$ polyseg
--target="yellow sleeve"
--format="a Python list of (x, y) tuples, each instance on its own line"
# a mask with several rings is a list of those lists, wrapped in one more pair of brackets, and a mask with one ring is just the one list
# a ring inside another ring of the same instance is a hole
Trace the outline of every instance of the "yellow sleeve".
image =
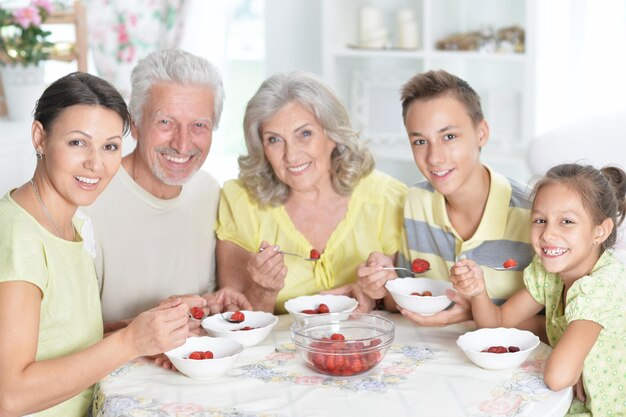
[(395, 255), (400, 249), (403, 236), (402, 230), (403, 230), (404, 205), (407, 193), (407, 186), (403, 183), (393, 178), (385, 176), (382, 187), (377, 190), (372, 190), (375, 192), (382, 192), (385, 198), (379, 221), (379, 230), (380, 240), (384, 253), (389, 256)]
[(218, 212), (218, 217), (215, 229), (218, 239), (233, 242), (249, 252), (254, 252), (258, 251), (259, 234), (259, 217), (254, 213), (258, 213), (257, 205), (251, 201), (246, 191), (238, 180), (226, 181), (221, 191)]

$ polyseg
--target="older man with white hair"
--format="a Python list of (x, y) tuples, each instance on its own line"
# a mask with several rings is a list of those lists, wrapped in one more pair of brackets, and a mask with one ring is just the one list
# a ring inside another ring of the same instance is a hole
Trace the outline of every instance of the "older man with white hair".
[[(175, 294), (186, 294), (184, 299), (191, 307), (204, 307), (206, 312), (235, 308), (250, 308), (244, 296), (227, 288), (215, 293), (215, 239), (214, 226), (220, 189), (216, 179), (200, 169), (209, 152), (213, 131), (218, 127), (224, 97), (222, 81), (217, 69), (205, 59), (180, 50), (156, 51), (140, 61), (132, 72), (132, 90), (130, 102), (132, 121), (131, 132), (137, 147), (122, 160), (122, 166), (107, 189), (93, 205), (85, 208), (94, 225), (97, 248), (96, 267), (100, 283), (103, 314), (106, 330), (114, 330), (124, 326), (130, 318)], [(193, 325), (197, 330), (199, 324), (197, 320)]]

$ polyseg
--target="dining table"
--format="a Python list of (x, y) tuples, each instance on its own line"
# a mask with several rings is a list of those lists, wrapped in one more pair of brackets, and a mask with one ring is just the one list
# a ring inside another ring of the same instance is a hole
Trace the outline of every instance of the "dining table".
[(113, 371), (96, 385), (91, 412), (93, 417), (183, 417), (241, 417), (388, 416), (452, 417), (465, 416), (480, 417), (497, 416), (560, 417), (565, 415), (572, 401), (574, 391), (570, 388), (555, 392), (546, 387), (543, 378), (543, 366), (552, 349), (542, 342), (523, 364), (513, 369), (495, 371), (480, 368), (470, 361), (456, 343), (459, 336), (476, 328), (472, 321), (437, 328), (416, 326), (399, 313), (375, 311), (395, 323), (395, 339), (382, 361), (375, 367), (360, 375), (346, 377), (326, 376), (309, 367), (293, 346), (290, 336), (290, 327), (294, 319), (288, 315), (282, 315), (268, 337), (258, 345), (246, 348), (226, 374), (207, 380), (192, 379), (174, 370), (162, 368), (143, 358), (134, 360)]

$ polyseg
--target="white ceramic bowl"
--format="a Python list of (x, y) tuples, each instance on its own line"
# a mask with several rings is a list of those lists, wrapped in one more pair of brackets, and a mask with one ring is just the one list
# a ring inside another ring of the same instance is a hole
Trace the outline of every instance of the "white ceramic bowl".
[[(395, 302), (401, 307), (410, 311), (423, 315), (432, 315), (445, 309), (451, 304), (451, 300), (445, 295), (445, 291), (452, 288), (452, 284), (447, 281), (437, 280), (426, 278), (397, 278), (386, 282), (385, 286), (392, 296)], [(422, 296), (410, 295), (414, 292), (423, 292), (430, 291), (433, 296)]]
[[(207, 379), (216, 377), (225, 373), (233, 366), (236, 360), (243, 350), (242, 344), (235, 340), (223, 338), (205, 337), (189, 337), (184, 344), (176, 348), (164, 353), (176, 368), (180, 372), (194, 379)], [(210, 351), (214, 353), (214, 358), (201, 360), (188, 359), (189, 355), (195, 351)]]
[(284, 307), (295, 320), (311, 316), (313, 315), (300, 312), (304, 310), (316, 310), (321, 303), (326, 304), (329, 308), (329, 313), (348, 313), (354, 311), (358, 305), (358, 302), (353, 298), (341, 295), (323, 294), (318, 294), (316, 295), (296, 297), (285, 302)]
[[(245, 318), (243, 322), (239, 323), (231, 323), (225, 320), (219, 313), (205, 318), (202, 322), (202, 326), (211, 336), (228, 338), (236, 340), (246, 347), (253, 346), (261, 342), (267, 337), (279, 319), (273, 314), (261, 311), (255, 311), (241, 310)], [(230, 317), (232, 312), (223, 313), (225, 317)], [(254, 329), (246, 330), (240, 330), (247, 327), (251, 327)]]
[[(509, 369), (514, 368), (522, 364), (540, 343), (539, 338), (531, 332), (512, 328), (484, 328), (461, 335), (457, 340), (457, 344), (471, 361), (480, 367), (485, 369), (496, 370)], [(510, 346), (518, 347), (520, 350), (516, 352), (500, 353), (490, 353), (481, 351), (493, 346), (502, 346), (507, 348)]]

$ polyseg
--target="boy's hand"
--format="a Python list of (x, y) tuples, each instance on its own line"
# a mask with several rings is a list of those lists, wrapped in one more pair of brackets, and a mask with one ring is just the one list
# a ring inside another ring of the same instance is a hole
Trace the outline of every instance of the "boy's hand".
[(452, 282), (454, 289), (464, 296), (469, 297), (474, 297), (486, 293), (483, 270), (473, 260), (464, 259), (455, 263), (450, 269), (450, 281)]
[(472, 315), (470, 303), (468, 299), (449, 289), (446, 292), (446, 296), (455, 303), (452, 307), (430, 316), (426, 316), (415, 313), (405, 309), (400, 308), (401, 314), (418, 326), (431, 327), (441, 327), (456, 323), (467, 321), (472, 319)]
[(357, 274), (358, 278), (356, 284), (367, 296), (373, 299), (382, 299), (387, 293), (385, 283), (389, 280), (397, 278), (397, 275), (394, 270), (383, 270), (382, 267), (393, 267), (393, 261), (390, 257), (378, 252), (372, 252), (365, 263), (360, 264), (357, 270)]

